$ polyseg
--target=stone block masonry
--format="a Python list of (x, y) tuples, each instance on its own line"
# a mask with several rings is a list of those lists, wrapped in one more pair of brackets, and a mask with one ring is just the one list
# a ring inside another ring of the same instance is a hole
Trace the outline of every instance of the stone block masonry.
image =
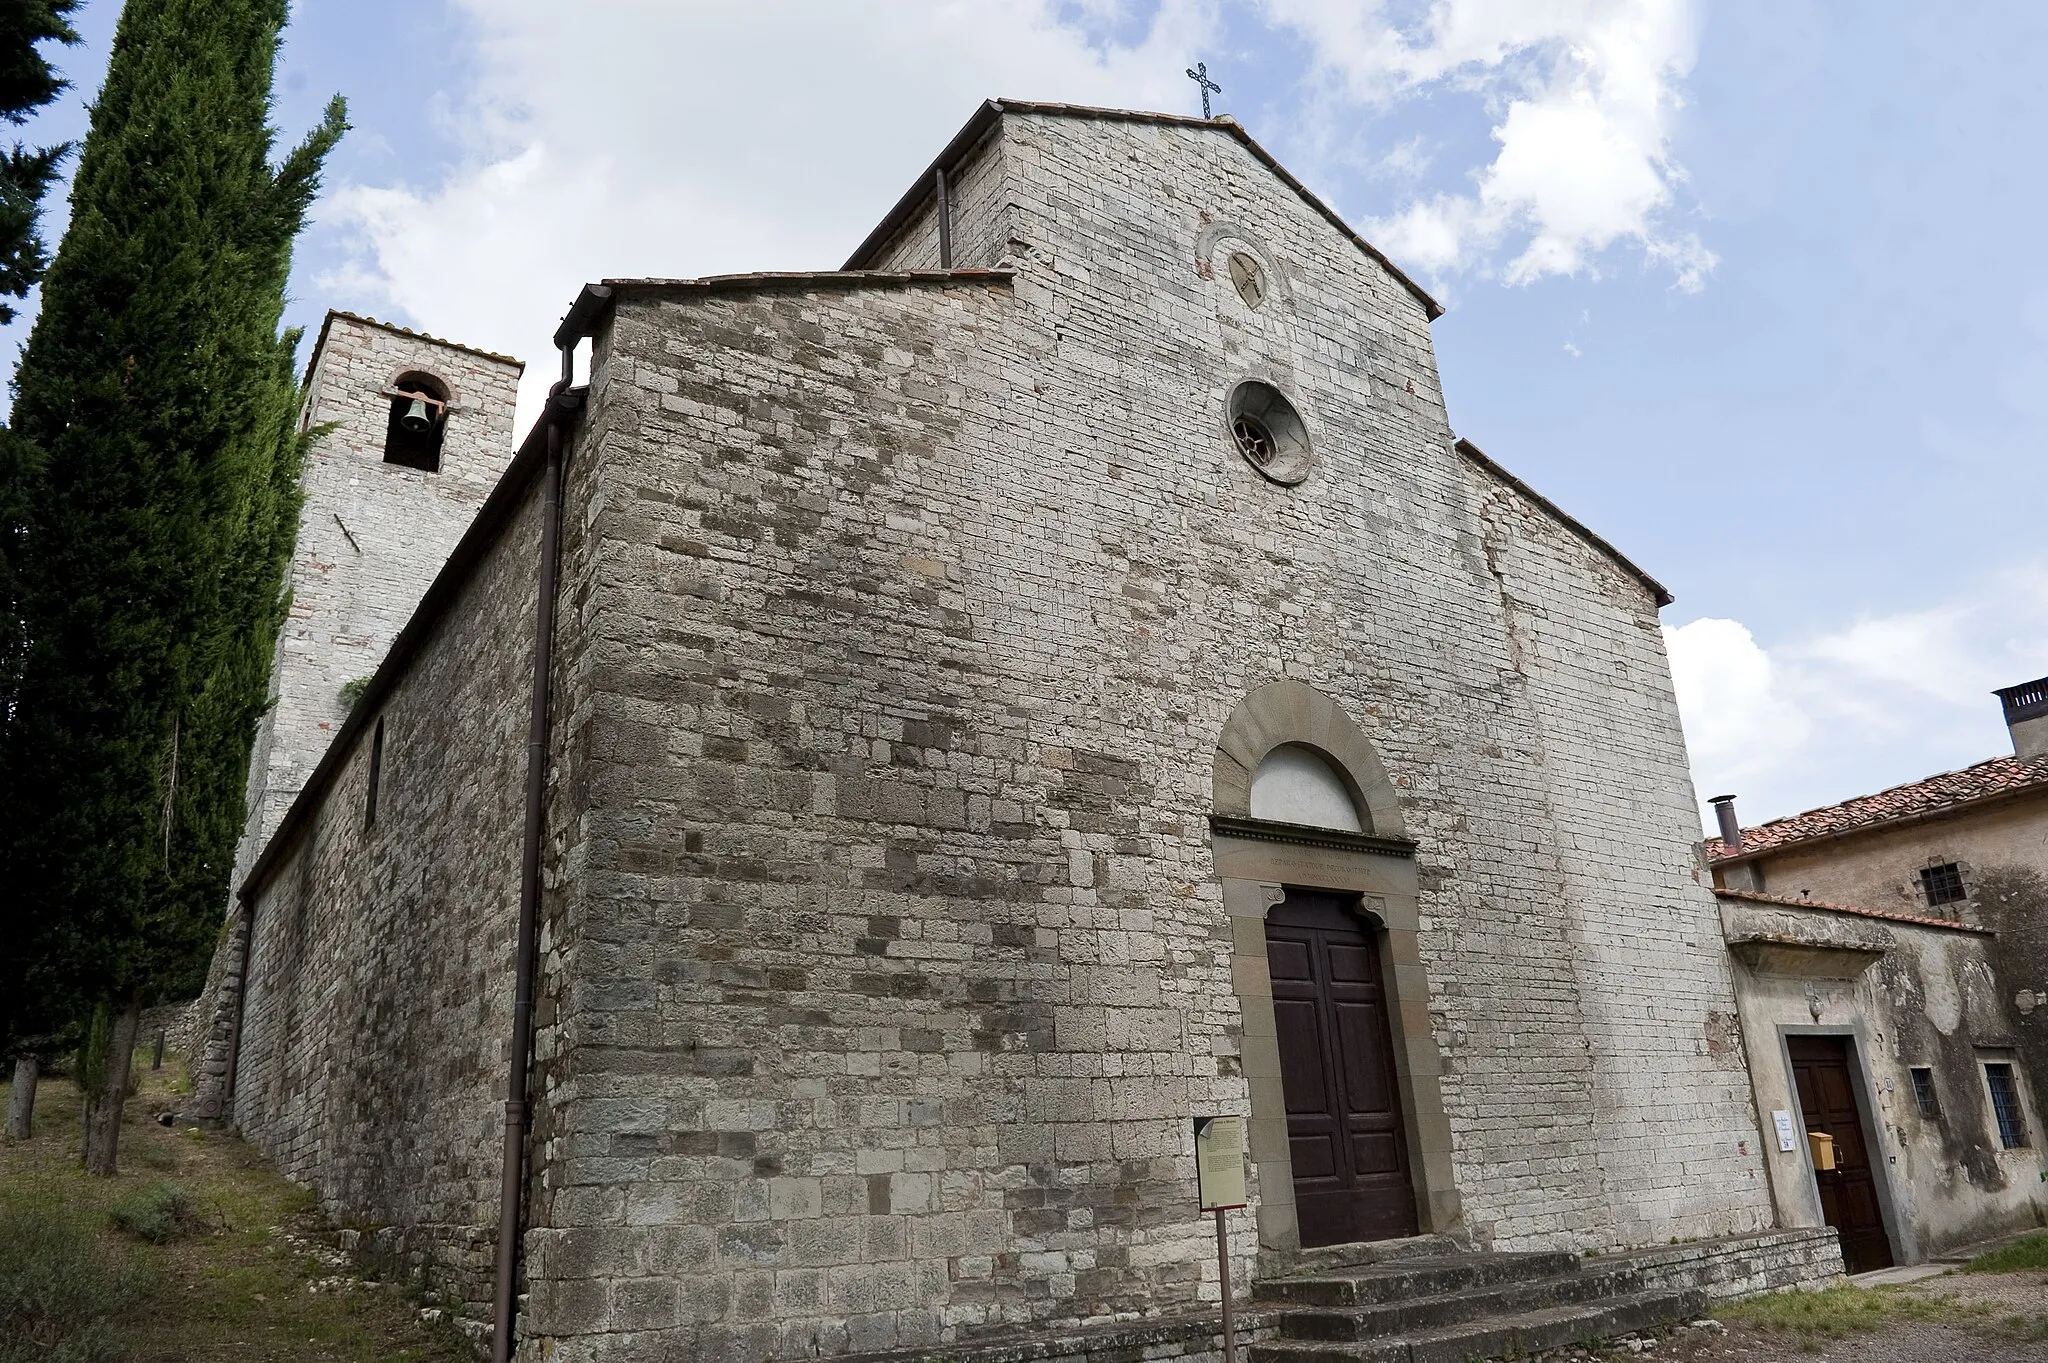
[[(1502, 1248), (1624, 1248), (1768, 1226), (1748, 1091), (1711, 1041), (1735, 1006), (1709, 895), (1692, 877), (1683, 753), (1649, 585), (1578, 528), (1453, 445), (1429, 344), (1430, 305), (1224, 124), (1021, 109), (996, 116), (956, 172), (955, 257), (976, 272), (614, 282), (571, 455), (520, 1357), (559, 1363), (770, 1359), (935, 1350), (1207, 1316), (1219, 1296), (1211, 1222), (1196, 1211), (1191, 1115), (1263, 1112), (1246, 1077), (1247, 1019), (1273, 1012), (1264, 958), (1241, 949), (1208, 823), (1225, 724), (1255, 690), (1289, 682), (1244, 771), (1279, 742), (1364, 751), (1396, 848), (1402, 950), (1389, 983), (1428, 1166), (1427, 1229)], [(534, 520), (525, 504), (505, 518), (384, 699), (386, 805), (366, 829), (367, 741), (303, 805), (252, 894), (253, 925), (235, 1118), (339, 1215), (393, 1225), (476, 1302), (484, 1293), (509, 980)], [(1312, 441), (1310, 476), (1283, 488), (1238, 454), (1225, 404), (1248, 378), (1287, 394)], [(929, 268), (930, 223), (913, 212), (865, 263), (882, 272)], [(1234, 1263), (1301, 1248), (1291, 1219), (1235, 1217)], [(1252, 306), (1216, 263), (1241, 246), (1272, 275)], [(1250, 1196), (1278, 1201), (1285, 1161), (1259, 1163)], [(1277, 883), (1232, 903), (1278, 903)]]

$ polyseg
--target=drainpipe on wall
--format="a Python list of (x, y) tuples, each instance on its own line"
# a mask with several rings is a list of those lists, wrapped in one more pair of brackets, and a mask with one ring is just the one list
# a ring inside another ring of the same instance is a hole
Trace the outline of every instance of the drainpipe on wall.
[(936, 214), (938, 221), (940, 264), (941, 270), (950, 270), (952, 266), (952, 251), (950, 213), (950, 195), (948, 178), (944, 169), (940, 168), (935, 172)]
[(501, 1190), (496, 1252), (492, 1353), (493, 1363), (508, 1363), (512, 1356), (529, 1116), (528, 1101), (534, 983), (537, 972), (537, 946), (546, 776), (550, 746), (550, 706), (564, 466), (563, 430), (579, 401), (568, 392), (572, 379), (575, 335), (564, 345), (560, 333), (561, 377), (550, 390), (544, 419), (548, 421), (536, 611), (515, 963), (514, 1022), (509, 1048)]

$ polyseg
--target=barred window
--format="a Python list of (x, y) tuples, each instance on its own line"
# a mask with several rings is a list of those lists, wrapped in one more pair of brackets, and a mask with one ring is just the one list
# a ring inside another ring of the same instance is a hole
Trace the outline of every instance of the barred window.
[(1928, 1118), (1937, 1118), (1940, 1114), (1940, 1107), (1932, 1076), (1931, 1067), (1914, 1067), (1910, 1071), (1915, 1095), (1921, 1115)]
[(1984, 1068), (2001, 1142), (2005, 1148), (2019, 1148), (2028, 1145), (2024, 1116), (2012, 1067), (2009, 1063), (1986, 1063)]
[(1919, 872), (1928, 906), (1938, 906), (1964, 900), (1967, 896), (1958, 864), (1952, 862), (1924, 868)]

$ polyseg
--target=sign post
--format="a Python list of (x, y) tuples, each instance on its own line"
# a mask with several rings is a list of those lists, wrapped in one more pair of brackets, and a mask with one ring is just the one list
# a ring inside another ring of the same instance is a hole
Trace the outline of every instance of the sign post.
[(1242, 1119), (1237, 1117), (1198, 1117), (1193, 1120), (1197, 1163), (1198, 1193), (1201, 1210), (1214, 1212), (1220, 1278), (1223, 1336), (1223, 1363), (1235, 1363), (1235, 1324), (1225, 1211), (1247, 1206)]

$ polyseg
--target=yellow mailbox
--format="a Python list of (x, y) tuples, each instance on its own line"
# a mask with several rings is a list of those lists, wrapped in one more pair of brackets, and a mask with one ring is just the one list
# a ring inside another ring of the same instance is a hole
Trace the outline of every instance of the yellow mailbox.
[(1813, 1166), (1818, 1171), (1830, 1171), (1836, 1169), (1835, 1138), (1826, 1132), (1809, 1131), (1807, 1134)]

